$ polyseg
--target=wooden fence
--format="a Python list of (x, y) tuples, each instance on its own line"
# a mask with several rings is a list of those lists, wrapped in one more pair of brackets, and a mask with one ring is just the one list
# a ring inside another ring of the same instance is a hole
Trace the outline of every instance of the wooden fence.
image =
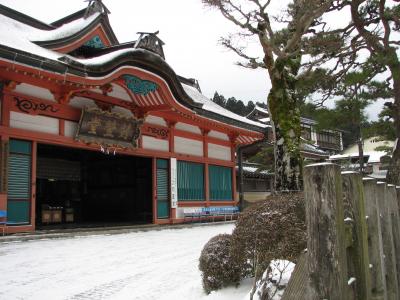
[(282, 300), (312, 300), (316, 299), (343, 300), (349, 299), (368, 300), (400, 300), (400, 220), (399, 216), (400, 198), (400, 188), (371, 178), (364, 178), (356, 172), (341, 172), (339, 165), (329, 163), (308, 165), (304, 170), (304, 182), (307, 232), (308, 236), (307, 249), (301, 256), (283, 296)]

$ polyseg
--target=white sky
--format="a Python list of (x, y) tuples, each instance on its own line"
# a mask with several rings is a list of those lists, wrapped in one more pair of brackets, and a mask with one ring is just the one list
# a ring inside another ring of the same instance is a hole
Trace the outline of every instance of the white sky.
[[(265, 70), (251, 70), (239, 67), (233, 64), (238, 60), (238, 56), (222, 47), (218, 42), (219, 37), (238, 31), (236, 27), (223, 18), (219, 12), (204, 6), (200, 0), (147, 0), (143, 1), (103, 0), (111, 12), (109, 16), (111, 25), (119, 41), (124, 42), (136, 40), (138, 31), (151, 32), (160, 30), (159, 36), (165, 43), (164, 50), (167, 61), (177, 74), (189, 78), (195, 78), (199, 81), (203, 94), (211, 98), (216, 90), (227, 98), (234, 97), (245, 102), (252, 101), (266, 102), (268, 92), (270, 88), (269, 78)], [(87, 6), (87, 2), (80, 0), (55, 1), (51, 0), (0, 0), (0, 4), (4, 5), (31, 16), (44, 22), (49, 23), (68, 15)], [(367, 110), (370, 117), (375, 119), (381, 105), (375, 105)], [(262, 49), (252, 44), (253, 52), (259, 52), (262, 56)]]

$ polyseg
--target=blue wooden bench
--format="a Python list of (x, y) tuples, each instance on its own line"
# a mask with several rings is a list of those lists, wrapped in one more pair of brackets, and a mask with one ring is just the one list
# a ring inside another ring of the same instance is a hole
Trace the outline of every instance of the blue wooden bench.
[(7, 226), (7, 211), (5, 210), (0, 210), (0, 225), (2, 228), (2, 232), (3, 236), (5, 235), (5, 231)]
[(223, 217), (224, 221), (227, 221), (228, 217), (232, 221), (234, 217), (239, 214), (239, 208), (235, 206), (224, 206), (220, 207), (216, 207), (194, 208), (184, 208), (184, 217), (186, 221), (189, 217), (192, 223), (194, 220), (203, 221), (212, 220), (213, 222), (220, 217)]

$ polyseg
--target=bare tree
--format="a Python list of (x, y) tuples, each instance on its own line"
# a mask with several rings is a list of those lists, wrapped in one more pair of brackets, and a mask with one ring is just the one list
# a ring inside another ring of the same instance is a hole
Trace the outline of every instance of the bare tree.
[[(300, 155), (300, 137), (301, 133), (300, 118), (298, 107), (298, 101), (295, 95), (295, 86), (301, 65), (303, 55), (312, 55), (316, 58), (303, 66), (306, 72), (311, 70), (313, 66), (323, 61), (327, 58), (314, 56), (324, 50), (324, 45), (327, 41), (336, 48), (335, 42), (341, 43), (337, 37), (332, 44), (332, 39), (319, 39), (319, 44), (317, 48), (311, 35), (315, 35), (316, 31), (323, 32), (325, 26), (320, 22), (320, 18), (326, 11), (339, 8), (339, 1), (327, 0), (295, 0), (289, 5), (283, 16), (275, 17), (270, 14), (272, 0), (202, 0), (205, 4), (219, 9), (223, 16), (241, 29), (241, 36), (255, 36), (263, 50), (262, 57), (255, 57), (246, 53), (245, 48), (236, 45), (232, 36), (221, 40), (223, 45), (238, 54), (244, 61), (237, 63), (242, 66), (249, 68), (265, 68), (272, 87), (268, 95), (268, 104), (275, 137), (275, 185), (277, 190), (301, 190), (301, 169), (302, 161)], [(272, 20), (280, 24), (280, 29), (274, 29)]]

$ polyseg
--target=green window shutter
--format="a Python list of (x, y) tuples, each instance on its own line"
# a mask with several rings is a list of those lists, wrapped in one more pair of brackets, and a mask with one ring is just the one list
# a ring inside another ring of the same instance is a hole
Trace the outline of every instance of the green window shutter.
[(11, 224), (29, 223), (30, 219), (31, 188), (31, 142), (18, 140), (10, 140), (10, 151), (8, 165), (8, 201), (7, 205), (8, 215), (7, 221)]
[(157, 168), (156, 172), (157, 180), (157, 218), (169, 218), (169, 191), (168, 160), (162, 159), (157, 159)]
[(232, 200), (232, 169), (227, 167), (217, 166), (213, 165), (209, 165), (209, 184), (210, 200), (218, 201), (225, 200)]
[(168, 170), (166, 169), (157, 169), (157, 194), (158, 200), (168, 200)]
[(31, 160), (30, 156), (15, 154), (12, 153), (9, 157), (9, 164), (8, 187), (8, 198), (16, 200), (26, 200), (30, 199), (30, 185), (31, 169), (30, 171)]
[(186, 201), (184, 200), (194, 201), (198, 200), (199, 201), (204, 200), (204, 165), (202, 164), (182, 161), (178, 161), (177, 166), (177, 175), (178, 197), (178, 201)]

